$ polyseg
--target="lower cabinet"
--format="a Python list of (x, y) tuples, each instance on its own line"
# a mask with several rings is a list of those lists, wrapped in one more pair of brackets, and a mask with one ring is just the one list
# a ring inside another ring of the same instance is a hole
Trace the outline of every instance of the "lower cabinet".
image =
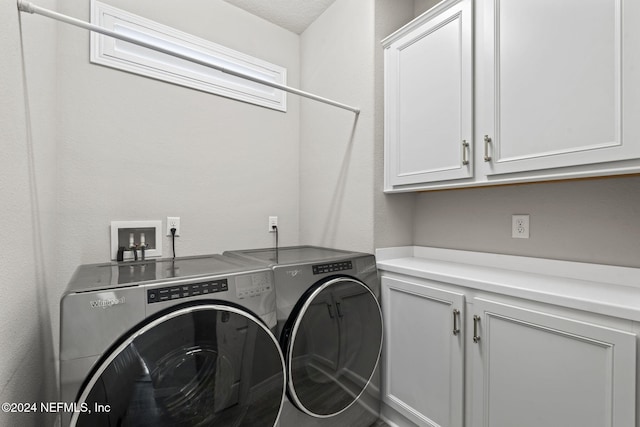
[(385, 333), (383, 381), (383, 399), (385, 403), (414, 423), (423, 426), (434, 426), (461, 427), (463, 423), (464, 381), (464, 340), (461, 333), (462, 313), (464, 309), (464, 295), (382, 276), (382, 305)]
[(486, 427), (572, 427), (635, 426), (636, 336), (630, 333), (580, 321), (479, 298), (473, 300), (473, 330), (469, 356), (473, 358), (473, 380), (472, 399), (474, 411), (471, 425)]
[(386, 343), (384, 357), (384, 403), (407, 419), (420, 426), (524, 427), (636, 427), (636, 335), (625, 331), (598, 324), (596, 315), (589, 317), (589, 322), (577, 319), (572, 311), (550, 313), (544, 304), (475, 291), (421, 279), (390, 277), (382, 274), (382, 303), (386, 326)]

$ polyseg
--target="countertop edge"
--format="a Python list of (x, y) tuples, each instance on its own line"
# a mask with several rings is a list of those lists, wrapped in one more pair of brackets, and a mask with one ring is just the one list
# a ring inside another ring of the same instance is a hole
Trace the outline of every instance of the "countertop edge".
[[(640, 288), (637, 281), (627, 285), (621, 284), (621, 280), (632, 280), (637, 274), (640, 278), (640, 269), (593, 264), (577, 266), (570, 262), (472, 252), (444, 250), (422, 247), (407, 246), (392, 248), (384, 248), (376, 250), (377, 265), (379, 270), (414, 277), (452, 284), (466, 288), (505, 295), (640, 322)], [(509, 268), (501, 268), (492, 263), (488, 265), (478, 265), (478, 260), (483, 261), (491, 260), (501, 263), (508, 261)], [(597, 280), (616, 272), (614, 281)], [(574, 267), (584, 267), (584, 271), (579, 271), (572, 275), (570, 270)], [(590, 275), (596, 280), (584, 280), (584, 274), (599, 273)], [(455, 255), (455, 262), (450, 256)]]

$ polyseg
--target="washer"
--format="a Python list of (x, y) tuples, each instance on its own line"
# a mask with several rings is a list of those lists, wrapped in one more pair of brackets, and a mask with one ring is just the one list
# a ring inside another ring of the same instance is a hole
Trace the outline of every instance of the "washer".
[(226, 255), (253, 262), (263, 262), (273, 269), (275, 281), (278, 328), (278, 334), (287, 369), (287, 400), (280, 421), (280, 426), (369, 426), (377, 422), (380, 408), (380, 377), (378, 365), (382, 346), (383, 323), (379, 302), (380, 286), (374, 255), (351, 252), (312, 246), (291, 247), (224, 252)]
[(74, 402), (72, 407), (63, 408), (62, 425), (83, 426), (260, 426), (271, 427), (277, 423), (285, 400), (286, 378), (283, 354), (273, 333), (276, 323), (273, 272), (262, 263), (243, 261), (217, 255), (151, 261), (84, 265), (77, 269), (61, 301), (60, 371), (62, 402)]

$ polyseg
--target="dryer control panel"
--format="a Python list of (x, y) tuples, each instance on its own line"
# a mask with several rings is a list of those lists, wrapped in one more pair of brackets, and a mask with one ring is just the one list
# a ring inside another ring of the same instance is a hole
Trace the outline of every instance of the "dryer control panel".
[(352, 261), (342, 261), (338, 262), (323, 264), (313, 265), (312, 267), (314, 275), (321, 274), (344, 271), (353, 269)]
[(147, 291), (147, 301), (149, 304), (154, 303), (208, 294), (228, 291), (228, 283), (227, 278), (205, 282), (181, 285), (177, 285), (161, 288), (151, 289)]

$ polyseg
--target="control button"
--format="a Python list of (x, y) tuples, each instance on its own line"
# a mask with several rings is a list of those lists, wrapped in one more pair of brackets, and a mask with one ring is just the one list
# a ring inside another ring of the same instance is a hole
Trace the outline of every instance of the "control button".
[(148, 303), (153, 303), (158, 301), (158, 295), (156, 290), (150, 290), (147, 292), (148, 298)]
[(327, 264), (312, 265), (312, 270), (313, 274), (321, 274), (332, 273), (352, 269), (353, 265), (351, 261), (341, 261), (343, 262), (338, 262)]

